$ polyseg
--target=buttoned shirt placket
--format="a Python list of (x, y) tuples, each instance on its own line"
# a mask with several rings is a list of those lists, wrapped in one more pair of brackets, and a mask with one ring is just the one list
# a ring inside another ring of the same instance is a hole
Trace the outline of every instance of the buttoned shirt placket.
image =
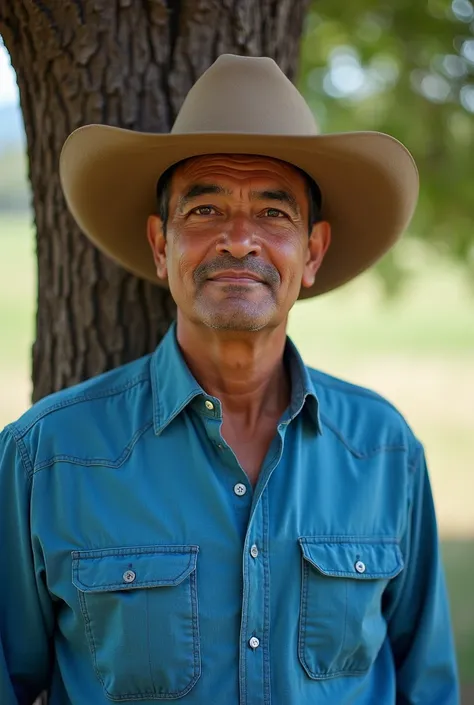
[[(270, 642), (270, 579), (269, 556), (269, 511), (267, 486), (273, 472), (280, 462), (283, 453), (285, 433), (290, 420), (288, 419), (278, 425), (278, 431), (271, 444), (266, 457), (253, 495), (243, 548), (242, 581), (242, 607), (239, 668), (240, 705), (271, 705)], [(205, 399), (205, 426), (208, 437), (220, 451), (221, 458), (228, 469), (235, 472), (237, 481), (232, 487), (237, 502), (249, 501), (252, 491), (249, 481), (237, 458), (222, 436), (220, 430), (222, 419), (221, 405), (217, 399)]]
[(271, 476), (281, 459), (284, 445), (284, 435), (288, 422), (278, 425), (278, 433), (274, 439), (267, 454), (254, 494), (243, 553), (243, 579), (242, 614), (240, 640), (239, 679), (240, 687), (240, 705), (271, 705), (270, 638), (270, 577), (269, 554), (269, 511), (267, 486)]

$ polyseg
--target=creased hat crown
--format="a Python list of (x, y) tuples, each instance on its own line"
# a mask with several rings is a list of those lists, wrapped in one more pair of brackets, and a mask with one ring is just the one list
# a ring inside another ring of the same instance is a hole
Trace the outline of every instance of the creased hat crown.
[(172, 134), (200, 133), (225, 133), (314, 136), (319, 132), (314, 118), (308, 105), (302, 96), (277, 65), (274, 60), (266, 57), (252, 58), (224, 54), (202, 75), (190, 90), (183, 104), (172, 129)]

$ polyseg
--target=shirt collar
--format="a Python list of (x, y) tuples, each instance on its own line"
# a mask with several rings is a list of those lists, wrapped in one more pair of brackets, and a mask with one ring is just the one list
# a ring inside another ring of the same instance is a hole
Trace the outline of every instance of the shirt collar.
[[(154, 430), (157, 435), (191, 402), (198, 397), (203, 397), (199, 407), (204, 414), (216, 418), (221, 418), (221, 406), (219, 400), (207, 394), (195, 379), (185, 362), (176, 338), (176, 324), (174, 321), (153, 354), (151, 362), (151, 374)], [(284, 355), (290, 374), (292, 388), (291, 401), (283, 421), (289, 423), (305, 408), (310, 419), (321, 435), (322, 429), (319, 414), (319, 404), (310, 374), (293, 342), (288, 337)]]
[(152, 356), (151, 369), (151, 375), (153, 402), (153, 418), (155, 434), (159, 434), (194, 398), (205, 393), (193, 376), (186, 364), (178, 345), (176, 337), (176, 323), (173, 322)]
[(304, 408), (318, 433), (322, 436), (322, 426), (320, 418), (319, 403), (314, 384), (309, 371), (291, 339), (287, 337), (285, 352), (285, 361), (289, 369), (292, 389), (290, 405), (287, 412), (289, 421), (293, 420)]

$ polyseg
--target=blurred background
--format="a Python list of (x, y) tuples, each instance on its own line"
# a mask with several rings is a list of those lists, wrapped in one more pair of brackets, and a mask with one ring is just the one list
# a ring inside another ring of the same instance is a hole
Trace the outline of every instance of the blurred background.
[[(313, 301), (297, 303), (291, 315), (290, 333), (309, 365), (376, 390), (398, 406), (425, 447), (430, 467), (449, 588), (461, 676), (466, 692), (464, 703), (474, 703), (474, 185), (474, 5), (468, 0), (402, 0), (386, 5), (368, 0), (317, 0), (306, 18), (298, 84), (311, 106), (324, 133), (362, 129), (386, 131), (404, 142), (415, 156), (420, 170), (422, 189), (416, 216), (405, 238), (377, 268), (338, 291)], [(0, 376), (0, 428), (29, 406), (31, 346), (35, 335), (36, 277), (34, 229), (26, 170), (25, 140), (15, 78), (6, 51), (0, 43)]]

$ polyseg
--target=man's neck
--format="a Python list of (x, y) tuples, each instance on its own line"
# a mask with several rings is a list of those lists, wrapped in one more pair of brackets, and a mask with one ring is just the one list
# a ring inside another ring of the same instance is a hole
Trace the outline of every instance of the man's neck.
[(257, 428), (259, 419), (272, 417), (278, 419), (288, 405), (290, 398), (290, 381), (284, 365), (283, 358), (286, 339), (286, 324), (274, 329), (248, 333), (198, 328), (178, 319), (177, 339), (186, 362), (197, 381), (208, 394), (221, 400), (225, 416), (231, 416), (248, 429)]

